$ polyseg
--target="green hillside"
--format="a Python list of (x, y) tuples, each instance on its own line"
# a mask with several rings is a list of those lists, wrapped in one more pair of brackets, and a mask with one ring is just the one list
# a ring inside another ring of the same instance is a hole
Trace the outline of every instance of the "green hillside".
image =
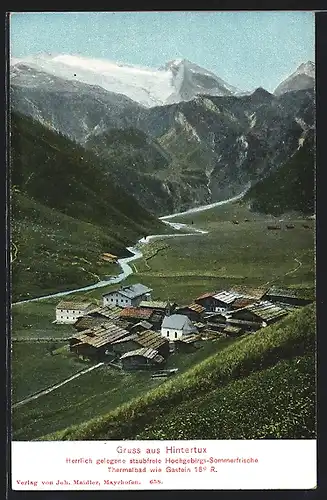
[(304, 143), (288, 161), (275, 171), (271, 172), (268, 176), (254, 185), (248, 192), (245, 198), (247, 200), (251, 200), (252, 210), (270, 214), (279, 215), (288, 211), (298, 211), (305, 214), (313, 214), (314, 210), (314, 147), (313, 138), (308, 138)]
[(315, 309), (313, 304), (291, 314), (279, 323), (245, 336), (182, 373), (112, 411), (89, 421), (43, 437), (46, 440), (141, 439), (203, 439), (311, 438), (315, 435)]
[(139, 205), (135, 199), (113, 183), (108, 171), (98, 158), (61, 135), (53, 132), (29, 118), (13, 113), (11, 119), (11, 180), (12, 190), (11, 207), (13, 266), (13, 295), (15, 299), (41, 295), (48, 291), (64, 289), (96, 281), (97, 275), (109, 274), (118, 271), (118, 267), (98, 261), (102, 252), (109, 252), (121, 256), (129, 255), (125, 247), (134, 243), (138, 238), (148, 234), (164, 232), (167, 226), (163, 224)]

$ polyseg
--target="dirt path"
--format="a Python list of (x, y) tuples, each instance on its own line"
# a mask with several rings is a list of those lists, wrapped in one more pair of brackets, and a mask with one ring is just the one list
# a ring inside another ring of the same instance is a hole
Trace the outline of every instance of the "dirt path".
[(301, 267), (302, 267), (302, 262), (300, 261), (296, 258), (293, 259), (299, 264), (295, 267), (295, 268), (285, 274), (285, 275), (289, 275), (295, 272)]
[(31, 401), (39, 398), (40, 397), (50, 393), (62, 386), (75, 379), (86, 373), (87, 373), (95, 369), (104, 364), (103, 362), (98, 363), (98, 364), (91, 367), (83, 370), (68, 378), (61, 382), (49, 387), (49, 388), (45, 389), (34, 394), (34, 395), (30, 396), (23, 400), (12, 405), (12, 408), (16, 408), (21, 406)]
[(13, 242), (12, 241), (12, 245), (14, 248), (14, 253), (12, 255), (11, 263), (12, 263), (16, 260), (18, 251), (18, 249), (15, 243)]

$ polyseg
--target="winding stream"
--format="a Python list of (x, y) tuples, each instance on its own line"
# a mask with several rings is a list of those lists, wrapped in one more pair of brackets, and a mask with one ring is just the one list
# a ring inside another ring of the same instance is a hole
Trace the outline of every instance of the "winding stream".
[(158, 218), (162, 221), (177, 230), (184, 229), (191, 231), (187, 233), (173, 234), (150, 235), (139, 240), (138, 241), (135, 246), (126, 248), (134, 255), (124, 258), (118, 259), (118, 263), (121, 269), (121, 273), (119, 275), (112, 277), (107, 280), (102, 280), (94, 284), (71, 290), (51, 294), (31, 299), (29, 299), (12, 303), (12, 305), (17, 305), (42, 300), (50, 298), (63, 297), (70, 294), (78, 292), (88, 291), (110, 285), (119, 283), (125, 279), (134, 272), (129, 263), (142, 257), (143, 254), (138, 245), (144, 245), (155, 239), (161, 239), (177, 237), (182, 237), (206, 234), (209, 232), (207, 231), (195, 228), (186, 224), (170, 222), (166, 219), (171, 219), (178, 216), (191, 214), (200, 212), (235, 201), (242, 198), (249, 188), (247, 187), (243, 192), (238, 195), (228, 199), (202, 206), (192, 208), (186, 211), (168, 215)]

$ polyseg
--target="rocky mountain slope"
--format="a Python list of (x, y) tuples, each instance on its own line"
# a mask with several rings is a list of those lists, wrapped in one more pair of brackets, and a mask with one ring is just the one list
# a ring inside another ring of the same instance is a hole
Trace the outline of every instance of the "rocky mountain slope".
[(309, 89), (314, 89), (315, 85), (315, 64), (311, 61), (302, 64), (288, 77), (278, 85), (274, 92), (275, 95), (280, 95), (284, 93), (298, 90)]
[(54, 290), (58, 291), (97, 281), (97, 274), (103, 276), (111, 271), (100, 258), (102, 252), (109, 252), (119, 256), (130, 255), (126, 248), (142, 236), (165, 231), (167, 227), (146, 211), (130, 196), (114, 183), (107, 170), (95, 156), (76, 144), (29, 118), (12, 113), (11, 122), (11, 172), (12, 195), (11, 204), (13, 255), (12, 267), (14, 299), (31, 296)]
[[(279, 97), (259, 88), (251, 94), (242, 96), (228, 95), (219, 96), (199, 95), (193, 99), (171, 104), (147, 108), (119, 94), (109, 93), (100, 87), (52, 76), (44, 72), (37, 72), (29, 66), (19, 66), (12, 71), (11, 86), (11, 98), (12, 108), (30, 116), (64, 134), (96, 153), (116, 183), (135, 196), (141, 205), (159, 216), (193, 206), (220, 200), (239, 193), (250, 183), (254, 184), (284, 163), (296, 150), (309, 130), (314, 127), (314, 93), (312, 89), (284, 92)], [(180, 72), (181, 61), (168, 63), (170, 68)], [(212, 85), (224, 85), (215, 80)]]
[(313, 214), (315, 209), (314, 190), (314, 138), (311, 130), (304, 140), (299, 146), (295, 153), (278, 169), (270, 174), (265, 178), (254, 185), (246, 194), (245, 199), (250, 201), (252, 209), (256, 211), (278, 215), (290, 211), (296, 211), (311, 215)]
[(141, 105), (121, 94), (116, 94), (105, 90), (98, 85), (88, 85), (78, 81), (63, 79), (43, 71), (38, 71), (27, 65), (17, 64), (12, 68), (10, 76), (10, 99), (12, 108), (39, 121), (49, 128), (59, 132), (76, 141), (83, 144), (90, 134), (95, 135), (114, 127), (119, 128), (126, 128), (135, 124), (138, 114), (144, 109)]

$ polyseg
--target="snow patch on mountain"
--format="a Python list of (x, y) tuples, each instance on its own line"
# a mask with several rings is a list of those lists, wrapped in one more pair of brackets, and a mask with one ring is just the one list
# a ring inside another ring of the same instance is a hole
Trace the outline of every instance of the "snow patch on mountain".
[[(124, 95), (146, 107), (150, 107), (189, 100), (200, 94), (216, 95), (220, 96), (237, 94), (239, 90), (224, 81), (213, 73), (185, 59), (177, 59), (168, 63), (162, 68), (156, 69), (101, 59), (95, 59), (77, 55), (61, 54), (57, 55), (49, 54), (41, 54), (20, 58), (11, 58), (11, 73), (17, 77), (20, 70), (24, 76), (28, 74), (29, 70), (40, 71), (44, 72), (50, 76), (57, 77), (74, 82), (78, 81), (86, 84), (99, 86), (108, 91)], [(37, 79), (35, 74), (31, 71), (30, 81)]]

